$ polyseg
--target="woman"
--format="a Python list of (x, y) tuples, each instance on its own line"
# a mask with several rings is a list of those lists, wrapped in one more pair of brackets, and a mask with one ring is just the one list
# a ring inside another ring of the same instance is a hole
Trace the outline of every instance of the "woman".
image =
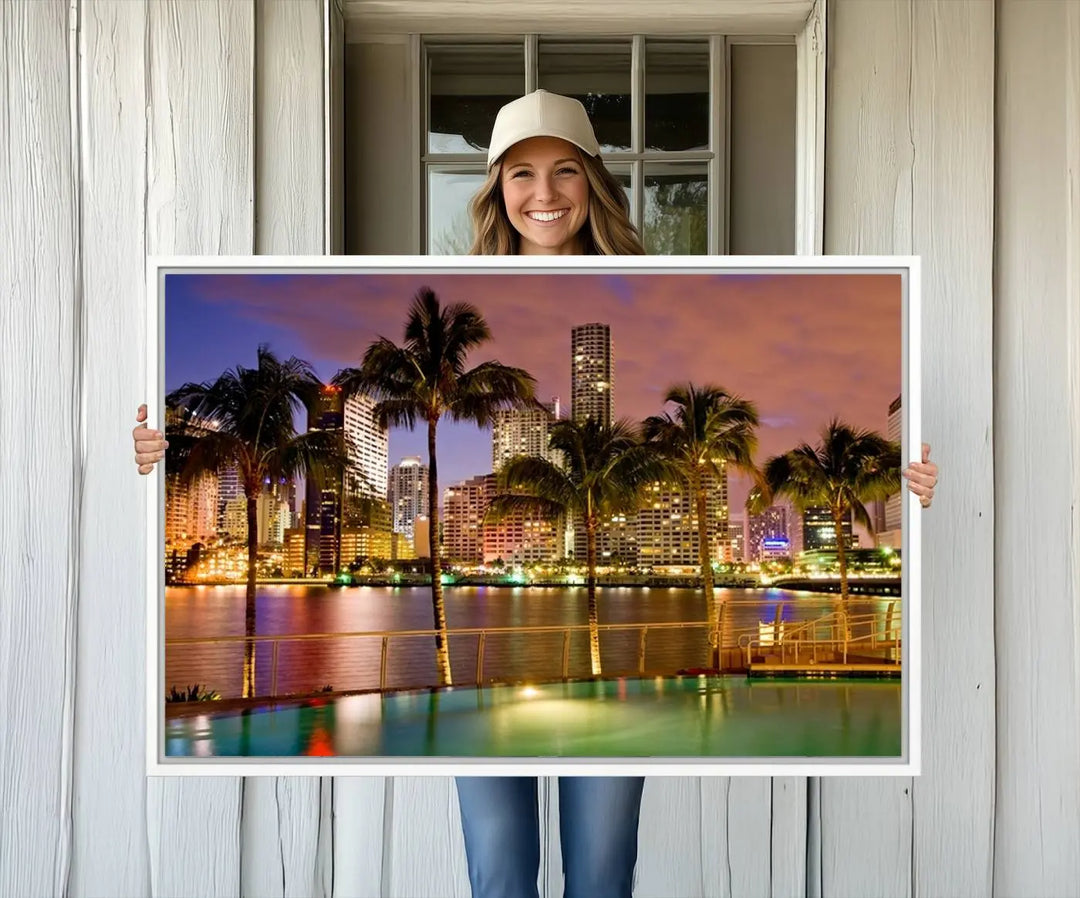
[[(474, 229), (473, 254), (500, 255), (644, 254), (644, 250), (628, 215), (628, 203), (619, 182), (603, 167), (596, 138), (583, 106), (575, 100), (538, 90), (504, 106), (498, 114), (490, 140), (487, 180), (469, 205)], [(561, 777), (558, 784), (565, 898), (630, 898), (637, 855), (637, 832), (644, 779), (640, 777)], [(473, 898), (537, 898), (539, 840), (537, 779), (533, 777), (460, 777), (456, 780)], [(926, 508), (931, 504), (938, 468), (928, 460), (929, 447), (923, 446), (923, 461), (904, 470), (909, 486)], [(149, 473), (169, 444), (142, 424), (133, 431), (139, 473)], [(146, 409), (142, 405), (136, 420), (145, 421)]]

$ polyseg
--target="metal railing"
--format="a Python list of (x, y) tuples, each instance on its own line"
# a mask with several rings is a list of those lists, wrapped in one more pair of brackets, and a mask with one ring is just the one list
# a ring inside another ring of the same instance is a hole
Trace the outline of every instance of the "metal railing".
[[(695, 629), (706, 630), (709, 649), (732, 649), (745, 656), (748, 668), (752, 647), (779, 646), (783, 655), (790, 647), (797, 652), (802, 645), (810, 645), (813, 652), (831, 641), (817, 636), (817, 630), (825, 624), (833, 627), (832, 643), (846, 646), (868, 637), (834, 636), (842, 618), (847, 618), (844, 634), (850, 634), (849, 627), (866, 619), (881, 619), (879, 614), (850, 616), (842, 612), (834, 612), (808, 621), (789, 623), (782, 620), (787, 601), (778, 603), (773, 623), (759, 621), (743, 627), (728, 627), (728, 621), (733, 609), (740, 605), (761, 607), (761, 600), (728, 600), (720, 602), (717, 621), (608, 623), (598, 624), (599, 632), (638, 631), (637, 673), (646, 673), (646, 651), (650, 632)], [(165, 640), (165, 648), (202, 645), (241, 645), (267, 643), (271, 644), (271, 669), (269, 691), (264, 697), (277, 696), (281, 644), (331, 640), (345, 642), (363, 639), (379, 639), (381, 643), (379, 671), (379, 690), (387, 692), (392, 640), (433, 639), (439, 632), (433, 629), (328, 632), (289, 634), (176, 637)], [(561, 679), (569, 679), (571, 638), (574, 633), (589, 633), (589, 624), (584, 623), (504, 627), (447, 628), (447, 637), (476, 636), (477, 643), (474, 686), (485, 683), (484, 669), (486, 644), (489, 635), (562, 633)], [(885, 621), (891, 621), (897, 601), (892, 601)], [(397, 687), (408, 689), (439, 685), (431, 683)]]
[[(828, 649), (840, 655), (842, 663), (848, 664), (849, 650), (864, 648), (872, 652), (888, 652), (888, 659), (899, 666), (901, 658), (902, 623), (896, 619), (894, 603), (890, 603), (890, 607), (884, 615), (876, 613), (853, 615), (843, 611), (832, 612), (817, 619), (790, 626), (786, 631), (782, 629), (763, 635), (743, 634), (738, 640), (739, 648), (744, 654), (747, 667), (751, 665), (754, 649), (776, 655), (779, 650), (780, 664), (786, 664), (790, 653), (793, 663), (800, 663), (807, 653), (811, 662), (816, 664)], [(824, 628), (826, 635), (820, 635)]]
[[(392, 640), (433, 639), (439, 631), (427, 630), (364, 631), (248, 636), (187, 637), (165, 640), (166, 647), (205, 645), (239, 645), (267, 643), (271, 645), (271, 670), (268, 696), (277, 696), (280, 651), (282, 643), (299, 643), (322, 640), (345, 641), (376, 638), (381, 640), (379, 672), (379, 690), (387, 692)], [(488, 635), (562, 633), (561, 676), (564, 680), (570, 677), (570, 647), (573, 633), (589, 632), (588, 624), (548, 625), (522, 627), (496, 627), (447, 629), (447, 637), (477, 636), (477, 646), (474, 685), (481, 685), (487, 681), (484, 674), (485, 652)], [(646, 671), (646, 652), (650, 632), (692, 629), (707, 630), (709, 646), (715, 646), (717, 627), (708, 621), (599, 624), (600, 632), (638, 630), (637, 671), (643, 675)], [(734, 640), (752, 628), (743, 628), (731, 634)], [(413, 684), (404, 688), (417, 688), (418, 684)], [(726, 639), (729, 648), (734, 646)]]

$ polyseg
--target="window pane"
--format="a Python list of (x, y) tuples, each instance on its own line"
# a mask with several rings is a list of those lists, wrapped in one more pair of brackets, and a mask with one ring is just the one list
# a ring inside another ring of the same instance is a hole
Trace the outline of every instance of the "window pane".
[(468, 212), (468, 202), (485, 181), (484, 170), (457, 169), (452, 171), (442, 170), (428, 170), (428, 232), (427, 253), (433, 255), (467, 255), (472, 242), (472, 227)]
[(683, 254), (707, 254), (707, 173), (704, 164), (674, 164), (656, 163), (646, 165), (644, 175), (645, 200), (644, 215), (644, 242), (647, 253), (660, 255)]
[(708, 149), (709, 139), (709, 50), (707, 42), (646, 42), (645, 64), (645, 149), (670, 151)]
[(542, 41), (538, 44), (538, 87), (553, 92), (574, 97), (584, 105), (592, 122), (602, 153), (631, 149), (631, 45), (628, 41), (596, 43)]
[(432, 45), (427, 48), (430, 92), (427, 144), (429, 153), (453, 153), (486, 152), (492, 127), (499, 107), (525, 93), (524, 44), (472, 44), (468, 45)]

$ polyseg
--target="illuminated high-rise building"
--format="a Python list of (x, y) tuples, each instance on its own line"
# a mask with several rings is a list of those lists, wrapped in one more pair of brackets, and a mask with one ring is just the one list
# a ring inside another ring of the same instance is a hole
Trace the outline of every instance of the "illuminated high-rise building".
[(233, 465), (227, 468), (218, 475), (217, 528), (222, 531), (226, 530), (224, 513), (227, 503), (243, 494), (243, 488), (239, 481), (239, 476), (237, 467)]
[[(902, 524), (902, 491), (888, 497), (885, 503), (884, 526), (885, 531), (900, 531)], [(900, 442), (902, 431), (901, 397), (897, 396), (889, 407), (886, 436), (891, 441)]]
[(613, 347), (609, 325), (600, 323), (591, 323), (573, 327), (571, 335), (571, 418), (579, 422), (591, 417), (609, 426), (614, 419), (614, 366)]
[(740, 563), (746, 560), (744, 521), (740, 519), (730, 519), (728, 522), (727, 537), (722, 548), (722, 560), (729, 563)]
[(350, 444), (350, 459), (352, 470), (346, 480), (345, 491), (346, 496), (356, 495), (383, 500), (387, 499), (388, 461), (388, 431), (378, 425), (374, 416), (375, 400), (365, 394), (355, 394), (344, 402), (344, 433)]
[(774, 555), (774, 552), (763, 552), (763, 544), (765, 540), (789, 540), (790, 546), (790, 538), (788, 524), (787, 506), (782, 505), (773, 505), (766, 509), (762, 513), (749, 516), (747, 529), (748, 533), (746, 551), (748, 561), (760, 561), (766, 555)]
[[(698, 566), (700, 562), (696, 504), (689, 492), (680, 485), (656, 483), (646, 489), (643, 500), (636, 514), (638, 564), (651, 567), (676, 567)], [(710, 475), (705, 476), (707, 528), (710, 544), (710, 557), (715, 561), (723, 557), (729, 537), (728, 479), (726, 466), (722, 466), (720, 478)]]
[(499, 559), (506, 564), (516, 565), (550, 561), (561, 557), (564, 543), (564, 531), (559, 521), (548, 520), (519, 510), (508, 514), (497, 523), (487, 523), (482, 528), (483, 540), (482, 559), (486, 565)]
[[(812, 506), (805, 509), (802, 515), (802, 550), (808, 552), (820, 550), (837, 550), (835, 527), (830, 510), (824, 506)], [(845, 549), (857, 547), (859, 541), (853, 536), (851, 515), (841, 522)]]
[(342, 565), (341, 541), (343, 518), (357, 508), (367, 509), (366, 499), (384, 504), (386, 496), (388, 445), (388, 433), (379, 426), (373, 417), (374, 401), (365, 395), (354, 395), (345, 400), (339, 387), (328, 385), (323, 388), (318, 404), (309, 417), (308, 427), (310, 431), (328, 431), (342, 433), (347, 441), (349, 466), (344, 476), (325, 482), (319, 490), (312, 477), (307, 478), (305, 512), (307, 572), (324, 575), (337, 573)]
[[(205, 542), (213, 538), (218, 530), (219, 477), (213, 474), (205, 475), (188, 485), (180, 485), (179, 471), (171, 470), (170, 458), (167, 454), (165, 484), (166, 499), (165, 508), (165, 543), (171, 548), (185, 550), (198, 542)], [(166, 408), (166, 436), (170, 429), (183, 425), (188, 433), (196, 434), (207, 433), (217, 428), (216, 422), (200, 420), (184, 412)]]
[(442, 545), (444, 558), (448, 561), (478, 564), (483, 561), (484, 547), (483, 519), (496, 488), (495, 474), (485, 474), (448, 486), (443, 493)]
[(416, 519), (429, 514), (429, 469), (418, 456), (407, 456), (390, 469), (388, 488), (388, 499), (391, 510), (393, 532), (404, 534), (412, 541), (414, 537), (414, 527)]
[(550, 402), (524, 409), (506, 409), (496, 412), (493, 423), (492, 446), (492, 470), (497, 474), (506, 462), (518, 455), (542, 458), (561, 464), (560, 453), (550, 450), (548, 444), (551, 425), (560, 419), (560, 407), (559, 398), (553, 398)]

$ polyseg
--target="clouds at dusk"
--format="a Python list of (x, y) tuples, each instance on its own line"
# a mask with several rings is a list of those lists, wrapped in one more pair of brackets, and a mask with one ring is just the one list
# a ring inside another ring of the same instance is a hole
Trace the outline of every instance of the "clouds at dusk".
[[(661, 411), (664, 391), (675, 382), (711, 383), (755, 402), (761, 417), (759, 461), (815, 438), (831, 417), (884, 432), (889, 403), (901, 392), (901, 276), (876, 274), (514, 274), (500, 273), (438, 274), (421, 272), (407, 275), (263, 274), (168, 275), (166, 289), (166, 391), (192, 380), (211, 380), (237, 364), (254, 366), (256, 346), (263, 341), (282, 357), (294, 355), (309, 361), (322, 379), (329, 380), (339, 368), (358, 363), (367, 345), (378, 335), (401, 343), (405, 313), (419, 286), (431, 286), (444, 303), (470, 302), (482, 310), (495, 339), (475, 353), (473, 363), (490, 359), (525, 368), (536, 377), (538, 398), (559, 396), (568, 415), (570, 395), (570, 328), (587, 322), (609, 323), (615, 348), (615, 415), (636, 420)], [(490, 433), (471, 427), (445, 425), (440, 428), (440, 480), (443, 485), (490, 470)], [(425, 435), (391, 432), (390, 464), (409, 454), (425, 455)], [(732, 483), (732, 510), (737, 514), (746, 485)]]

